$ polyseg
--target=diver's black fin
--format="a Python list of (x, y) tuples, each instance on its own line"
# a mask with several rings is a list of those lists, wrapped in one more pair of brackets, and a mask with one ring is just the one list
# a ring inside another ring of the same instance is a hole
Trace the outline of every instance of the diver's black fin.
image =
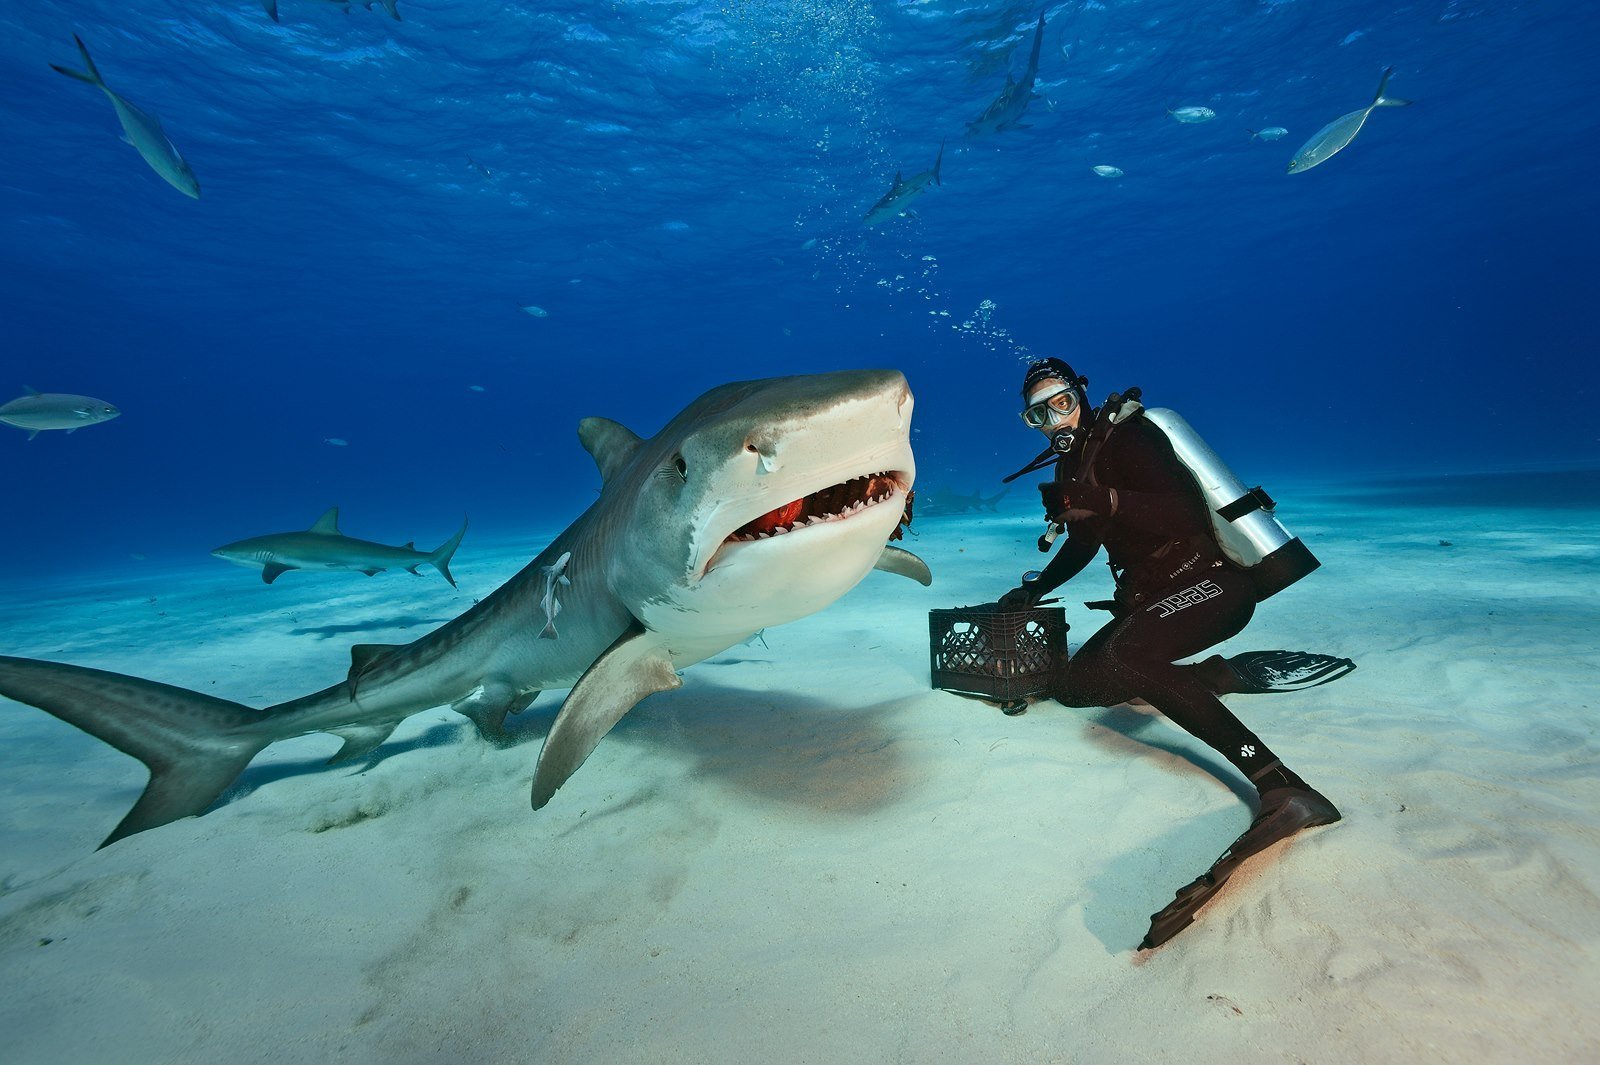
[(1192, 924), (1195, 913), (1221, 889), (1231, 875), (1249, 858), (1305, 829), (1338, 821), (1342, 816), (1331, 802), (1315, 790), (1296, 788), (1273, 789), (1262, 796), (1261, 811), (1251, 825), (1204, 874), (1178, 891), (1173, 902), (1152, 916), (1150, 928), (1139, 949), (1148, 950), (1162, 945)]
[(1294, 692), (1336, 680), (1355, 670), (1357, 666), (1352, 660), (1319, 653), (1281, 650), (1248, 652), (1225, 659), (1223, 663), (1236, 679), (1223, 694), (1258, 694)]

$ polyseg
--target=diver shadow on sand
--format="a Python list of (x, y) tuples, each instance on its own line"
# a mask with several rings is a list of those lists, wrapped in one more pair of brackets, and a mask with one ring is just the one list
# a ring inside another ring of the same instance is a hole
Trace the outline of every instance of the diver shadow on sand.
[(290, 631), (290, 635), (313, 635), (321, 639), (327, 639), (346, 634), (379, 630), (403, 630), (419, 626), (442, 625), (452, 619), (448, 618), (425, 617), (418, 615), (398, 615), (390, 618), (377, 618), (355, 623), (299, 627)]
[[(1151, 915), (1170, 902), (1174, 892), (1207, 867), (1249, 825), (1257, 799), (1256, 791), (1234, 768), (1212, 752), (1186, 745), (1174, 735), (1171, 742), (1156, 737), (1163, 720), (1156, 711), (1123, 704), (1103, 709), (1088, 719), (1110, 731), (1088, 730), (1088, 739), (1119, 760), (1147, 756), (1149, 751), (1160, 751), (1178, 762), (1164, 768), (1187, 775), (1204, 774), (1232, 791), (1241, 805), (1194, 815), (1180, 809), (1175, 812), (1176, 822), (1161, 833), (1129, 841), (1106, 836), (1106, 862), (1085, 882), (1084, 925), (1112, 954), (1136, 948), (1148, 929)], [(1161, 803), (1159, 796), (1131, 793), (1128, 802)]]

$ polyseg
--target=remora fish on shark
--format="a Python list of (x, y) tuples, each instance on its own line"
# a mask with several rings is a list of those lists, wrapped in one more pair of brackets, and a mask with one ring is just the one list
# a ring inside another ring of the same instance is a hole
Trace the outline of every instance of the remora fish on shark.
[(114, 406), (102, 400), (79, 395), (55, 393), (41, 393), (25, 385), (26, 395), (0, 405), (0, 422), (28, 431), (28, 439), (32, 440), (41, 431), (64, 430), (69, 434), (82, 427), (114, 419), (120, 415), (120, 411)]
[(134, 147), (154, 171), (179, 191), (195, 199), (200, 198), (200, 187), (190, 167), (166, 134), (156, 116), (144, 112), (109, 88), (97, 69), (81, 39), (74, 35), (87, 71), (79, 71), (51, 63), (51, 68), (62, 74), (88, 83), (102, 90), (110, 100), (123, 129), (125, 142)]
[(931, 169), (917, 174), (907, 180), (897, 170), (892, 187), (868, 212), (863, 220), (863, 225), (870, 227), (908, 213), (910, 203), (923, 193), (930, 184), (940, 184), (940, 172), (944, 142), (942, 142), (935, 164)]
[(966, 135), (971, 138), (1012, 128), (1030, 128), (1019, 121), (1036, 95), (1033, 91), (1037, 73), (1045, 21), (1042, 12), (1038, 20), (1029, 60), (1022, 79), (1014, 80), (1008, 71), (1006, 85), (999, 96), (990, 104), (979, 118), (968, 124)]
[[(648, 441), (606, 418), (583, 419), (578, 435), (601, 469), (601, 496), (515, 577), (464, 614), (409, 645), (356, 645), (345, 681), (263, 711), (166, 684), (83, 667), (0, 657), (0, 694), (45, 710), (146, 763), (151, 775), (144, 793), (103, 844), (207, 810), (259, 751), (277, 740), (329, 731), (344, 741), (334, 763), (366, 755), (382, 743), (402, 719), (432, 707), (450, 704), (490, 739), (502, 737), (505, 716), (525, 709), (542, 689), (572, 687), (540, 751), (532, 792), (533, 808), (543, 807), (623, 714), (648, 695), (681, 686), (677, 671), (734, 646), (764, 628), (809, 615), (835, 601), (876, 567), (930, 583), (927, 567), (913, 555), (885, 544), (899, 528), (915, 472), (909, 432), (914, 399), (897, 371), (852, 371), (726, 384), (699, 397)], [(539, 638), (548, 575), (567, 557), (560, 637)]]
[(269, 585), (285, 572), (295, 569), (358, 571), (370, 576), (392, 567), (402, 568), (416, 574), (420, 565), (433, 565), (452, 586), (457, 585), (447, 566), (468, 528), (465, 520), (457, 533), (433, 552), (418, 552), (413, 541), (399, 547), (347, 537), (338, 528), (338, 507), (333, 507), (323, 514), (308, 530), (264, 535), (227, 544), (212, 551), (213, 556), (247, 567), (260, 567), (263, 581)]

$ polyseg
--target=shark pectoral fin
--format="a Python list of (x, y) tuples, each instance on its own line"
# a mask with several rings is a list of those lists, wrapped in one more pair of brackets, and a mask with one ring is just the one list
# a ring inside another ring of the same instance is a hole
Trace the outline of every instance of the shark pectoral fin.
[(631, 458), (641, 443), (641, 438), (619, 423), (602, 417), (587, 417), (580, 421), (578, 431), (581, 445), (593, 456), (604, 483)]
[(637, 621), (590, 666), (569, 694), (547, 736), (536, 767), (532, 791), (532, 807), (541, 809), (617, 722), (642, 699), (653, 694), (682, 686), (668, 653)]
[(343, 739), (343, 745), (337, 753), (329, 759), (328, 764), (337, 764), (350, 761), (368, 754), (382, 744), (392, 733), (400, 722), (395, 721), (370, 725), (355, 725), (327, 731)]
[(507, 736), (503, 723), (508, 715), (523, 712), (537, 697), (540, 691), (523, 692), (505, 678), (489, 678), (467, 696), (451, 704), (451, 708), (471, 720), (482, 738), (498, 746), (506, 746)]
[(351, 666), (348, 672), (346, 681), (349, 695), (352, 700), (356, 697), (360, 679), (382, 658), (403, 645), (379, 644), (358, 644), (351, 647)]
[(366, 575), (370, 577), (373, 576), (382, 571), (381, 568), (370, 568), (361, 571)]
[(930, 586), (932, 582), (932, 574), (926, 563), (913, 553), (893, 546), (886, 546), (875, 564), (874, 569), (907, 577), (925, 586)]
[(276, 563), (268, 563), (263, 566), (262, 573), (262, 578), (264, 582), (270, 585), (280, 576), (284, 573), (292, 569), (297, 568)]

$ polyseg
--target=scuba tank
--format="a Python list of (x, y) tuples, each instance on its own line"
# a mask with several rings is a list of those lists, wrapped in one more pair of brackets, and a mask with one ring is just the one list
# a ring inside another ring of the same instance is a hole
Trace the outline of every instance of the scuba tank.
[(1259, 603), (1301, 579), (1321, 564), (1299, 538), (1291, 535), (1274, 515), (1275, 502), (1260, 486), (1248, 489), (1184, 419), (1171, 409), (1144, 409), (1143, 416), (1166, 436), (1179, 462), (1193, 474), (1208, 508), (1214, 538), (1225, 555), (1251, 576)]

